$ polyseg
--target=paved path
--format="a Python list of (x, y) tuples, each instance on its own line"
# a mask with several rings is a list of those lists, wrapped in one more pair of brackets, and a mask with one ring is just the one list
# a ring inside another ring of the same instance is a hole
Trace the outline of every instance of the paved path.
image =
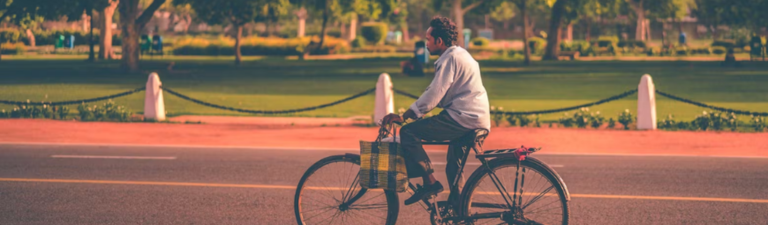
[[(290, 150), (284, 149), (139, 147), (58, 145), (18, 145), (0, 144), (0, 203), (0, 224), (292, 224), (294, 220), (292, 203), (295, 186), (303, 172), (314, 162), (326, 156), (346, 152), (337, 150)], [(768, 158), (741, 158), (650, 156), (553, 155), (544, 152), (537, 157), (556, 167), (572, 193), (571, 211), (573, 224), (768, 224)], [(417, 206), (402, 206), (398, 224), (428, 224), (427, 215)], [(431, 150), (430, 155), (437, 164), (438, 179), (444, 181), (443, 165), (445, 153)], [(478, 166), (471, 164), (470, 171)]]

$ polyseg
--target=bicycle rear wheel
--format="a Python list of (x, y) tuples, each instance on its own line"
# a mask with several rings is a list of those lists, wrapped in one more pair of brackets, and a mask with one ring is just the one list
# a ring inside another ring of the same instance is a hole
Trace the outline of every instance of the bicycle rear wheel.
[(396, 192), (392, 191), (372, 190), (360, 188), (358, 173), (360, 169), (360, 155), (348, 154), (327, 157), (319, 161), (310, 167), (302, 177), (296, 189), (294, 205), (296, 219), (299, 225), (328, 224), (370, 224), (374, 225), (387, 224), (395, 224), (398, 215), (399, 205), (399, 200)]
[[(516, 182), (517, 160), (512, 158), (497, 159), (488, 162), (489, 167), (481, 166), (469, 177), (462, 193), (462, 215), (466, 218), (472, 218), (471, 224), (544, 224), (567, 225), (569, 221), (569, 213), (567, 188), (558, 175), (542, 162), (532, 157), (528, 158), (520, 163), (519, 177), (517, 179), (518, 187), (522, 186), (522, 196), (519, 188), (516, 195), (514, 189)], [(502, 194), (501, 188), (494, 184), (490, 171), (494, 173), (509, 196), (509, 205)], [(512, 198), (517, 198), (515, 208), (508, 206), (513, 203)]]

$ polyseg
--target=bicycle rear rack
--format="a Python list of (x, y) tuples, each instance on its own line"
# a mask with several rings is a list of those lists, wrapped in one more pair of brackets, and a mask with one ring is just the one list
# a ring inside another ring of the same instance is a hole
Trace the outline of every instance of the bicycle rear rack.
[(505, 149), (493, 150), (489, 150), (485, 151), (481, 154), (476, 155), (476, 158), (480, 159), (495, 158), (510, 157), (514, 157), (518, 158), (522, 155), (528, 155), (539, 150), (541, 148), (527, 148), (523, 147), (521, 148)]

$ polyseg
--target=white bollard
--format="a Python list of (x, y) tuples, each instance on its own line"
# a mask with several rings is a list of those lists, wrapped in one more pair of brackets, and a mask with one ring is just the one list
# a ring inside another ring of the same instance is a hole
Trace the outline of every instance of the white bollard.
[(149, 76), (146, 86), (145, 94), (144, 115), (144, 119), (153, 119), (157, 121), (163, 121), (166, 119), (164, 105), (162, 89), (160, 88), (162, 84), (157, 73), (153, 72)]
[(379, 77), (376, 85), (375, 96), (374, 122), (375, 124), (380, 125), (381, 120), (388, 114), (394, 113), (394, 102), (393, 85), (391, 81), (390, 76), (386, 73), (382, 73)]
[(655, 99), (655, 88), (654, 84), (650, 75), (646, 74), (642, 76), (640, 83), (638, 87), (638, 96), (637, 119), (637, 129), (642, 130), (655, 130), (657, 127), (657, 123)]

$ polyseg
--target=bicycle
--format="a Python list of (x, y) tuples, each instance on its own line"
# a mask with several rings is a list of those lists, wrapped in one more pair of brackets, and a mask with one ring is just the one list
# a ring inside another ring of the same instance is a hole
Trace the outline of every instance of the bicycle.
[[(462, 150), (464, 154), (454, 181), (449, 186), (450, 193), (447, 201), (437, 201), (435, 195), (418, 203), (429, 213), (432, 224), (495, 224), (511, 224), (522, 225), (545, 224), (568, 224), (570, 195), (565, 184), (559, 175), (550, 167), (542, 161), (530, 156), (541, 148), (517, 148), (482, 151), (482, 145), (489, 132), (484, 129), (478, 129), (455, 141), (466, 141), (473, 140), (473, 144), (465, 144)], [(397, 192), (377, 189), (368, 190), (360, 187), (357, 175), (360, 163), (360, 155), (348, 153), (343, 155), (329, 156), (313, 164), (305, 173), (297, 186), (294, 202), (295, 215), (298, 224), (396, 224), (400, 203)], [(458, 189), (466, 162), (470, 152), (467, 148), (471, 148), (481, 164), (470, 176), (462, 190)], [(449, 145), (451, 141), (422, 141), (426, 145)], [(409, 183), (409, 194), (421, 186)], [(339, 181), (341, 184), (329, 184), (333, 181)], [(514, 169), (514, 180), (511, 175)]]

